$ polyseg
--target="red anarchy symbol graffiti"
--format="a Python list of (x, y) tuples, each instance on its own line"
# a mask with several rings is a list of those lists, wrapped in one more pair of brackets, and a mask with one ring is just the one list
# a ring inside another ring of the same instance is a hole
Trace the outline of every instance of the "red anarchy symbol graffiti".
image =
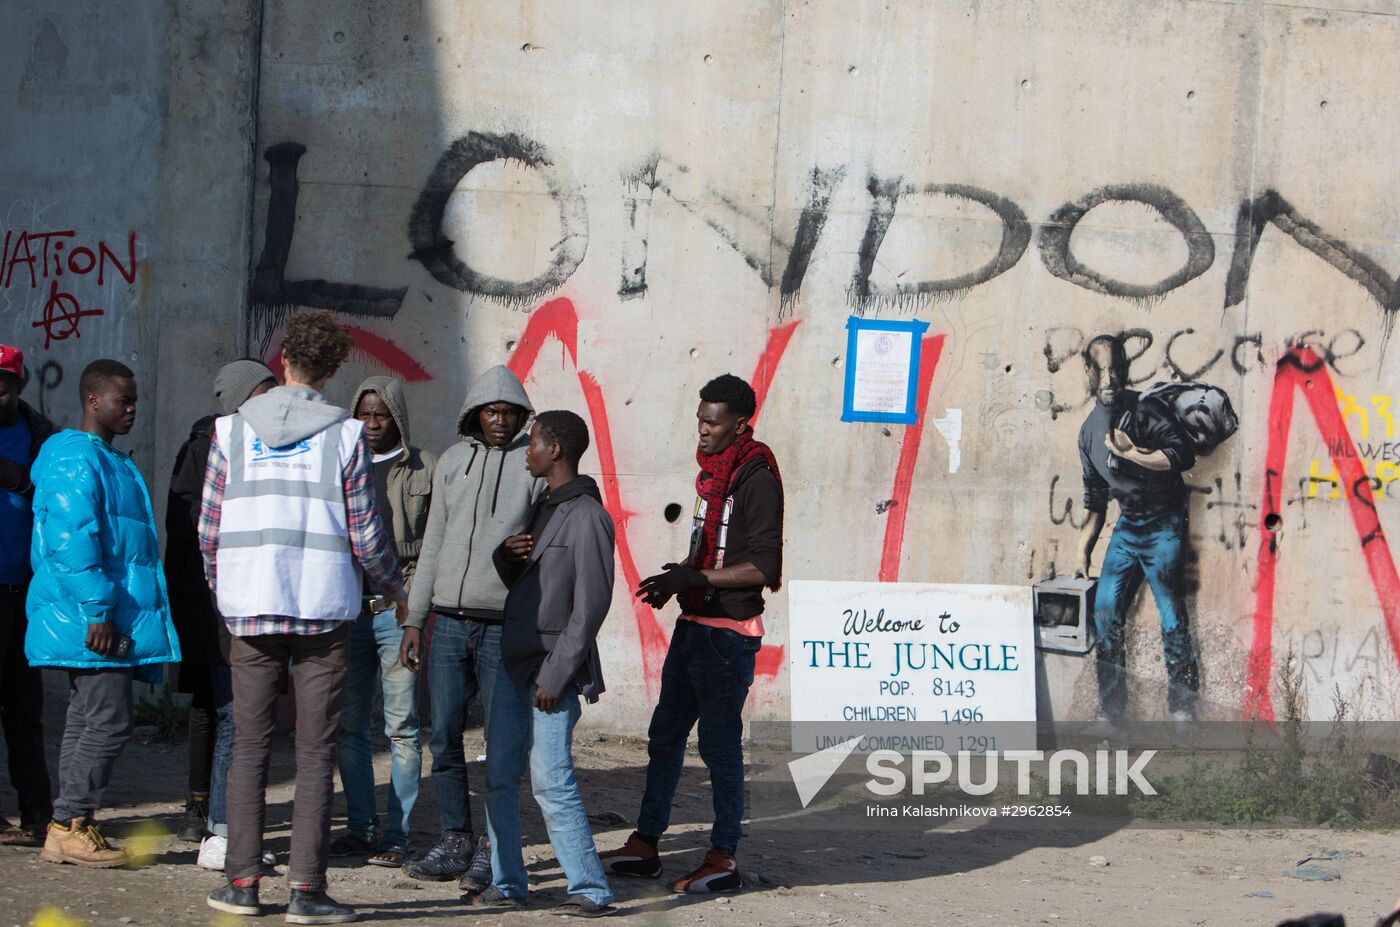
[(32, 323), (32, 327), (44, 329), (46, 350), (54, 340), (64, 341), (71, 336), (81, 337), (79, 326), (81, 318), (104, 315), (103, 309), (81, 309), (76, 298), (68, 293), (59, 291), (55, 279), (51, 284), (42, 319)]

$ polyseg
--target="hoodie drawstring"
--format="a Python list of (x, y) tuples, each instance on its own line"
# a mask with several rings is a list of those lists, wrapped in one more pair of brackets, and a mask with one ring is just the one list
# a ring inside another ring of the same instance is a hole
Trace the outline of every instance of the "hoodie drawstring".
[(470, 473), (478, 454), (478, 448), (473, 444), (472, 451), (472, 455), (468, 462), (466, 469), (464, 471), (463, 478), (465, 479)]
[(502, 449), (501, 459), (498, 468), (498, 472), (496, 484), (493, 493), (493, 500), (491, 510), (491, 517), (495, 517), (500, 488), (503, 476), (503, 471), (506, 455), (505, 450)]

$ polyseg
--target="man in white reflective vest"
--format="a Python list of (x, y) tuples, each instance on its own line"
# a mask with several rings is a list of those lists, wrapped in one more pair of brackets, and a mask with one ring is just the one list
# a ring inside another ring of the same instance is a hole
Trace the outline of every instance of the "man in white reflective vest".
[(211, 908), (240, 916), (261, 914), (259, 899), (266, 784), (277, 697), (284, 687), (288, 664), (295, 680), (297, 773), (288, 879), (292, 893), (286, 921), (295, 924), (333, 924), (355, 920), (355, 912), (326, 895), (326, 872), (337, 738), (345, 683), (350, 625), (361, 611), (364, 575), (396, 604), (399, 623), (406, 617), (406, 599), (399, 562), (376, 505), (370, 454), (361, 423), (320, 395), (347, 355), (353, 339), (328, 311), (299, 314), (288, 320), (282, 351), (286, 384), (245, 402), (236, 413), (216, 420), (205, 477), (199, 532), (207, 579), (232, 637), (229, 657), (233, 675), (235, 743), (227, 790), (229, 832), (225, 870), (230, 883), (208, 896)]

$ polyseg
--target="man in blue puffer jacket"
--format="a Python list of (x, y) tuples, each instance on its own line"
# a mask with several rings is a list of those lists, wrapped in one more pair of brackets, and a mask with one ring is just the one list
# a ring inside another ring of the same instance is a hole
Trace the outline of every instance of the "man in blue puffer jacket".
[(68, 669), (70, 697), (60, 755), (59, 793), (41, 857), (47, 861), (101, 868), (125, 865), (126, 853), (106, 842), (93, 819), (116, 762), (132, 731), (133, 680), (158, 681), (162, 664), (181, 660), (177, 638), (171, 621), (151, 503), (144, 480), (129, 456), (111, 447), (114, 436), (128, 434), (135, 421), (137, 390), (133, 371), (115, 360), (96, 360), (84, 370), (79, 385), (83, 416), (79, 429), (61, 431), (44, 445), (32, 468), (34, 527), (31, 556), (34, 573), (27, 600), (29, 619), (25, 650), (30, 664)]

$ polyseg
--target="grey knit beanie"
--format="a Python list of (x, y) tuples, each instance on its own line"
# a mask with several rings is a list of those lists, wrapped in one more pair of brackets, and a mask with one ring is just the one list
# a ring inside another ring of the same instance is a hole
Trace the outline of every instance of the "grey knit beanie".
[(248, 398), (254, 389), (267, 380), (277, 380), (274, 372), (265, 365), (255, 360), (247, 359), (240, 359), (225, 365), (219, 370), (214, 382), (214, 393), (220, 404), (222, 413), (226, 415), (234, 413)]

